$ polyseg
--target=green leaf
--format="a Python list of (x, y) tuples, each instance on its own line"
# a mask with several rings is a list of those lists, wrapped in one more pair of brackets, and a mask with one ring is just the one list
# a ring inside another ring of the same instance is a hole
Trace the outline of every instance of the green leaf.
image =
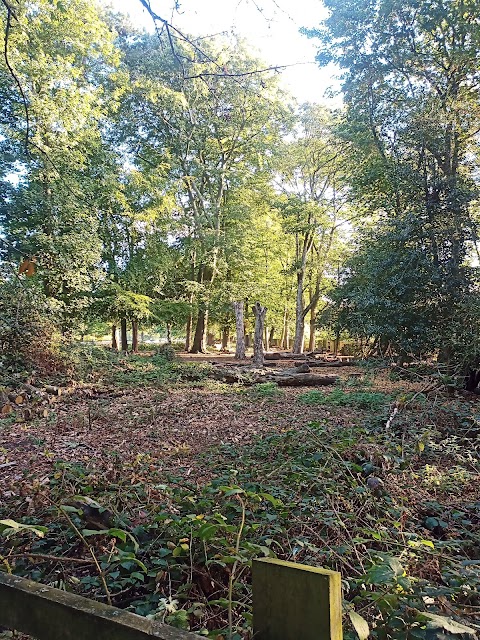
[(425, 619), (428, 621), (427, 628), (434, 629), (438, 629), (440, 628), (452, 634), (468, 634), (473, 636), (477, 635), (476, 629), (467, 626), (457, 622), (451, 618), (446, 617), (424, 612), (420, 612), (418, 617), (421, 619)]
[(366, 620), (360, 615), (354, 611), (350, 610), (348, 613), (353, 626), (360, 640), (367, 640), (370, 634), (369, 626)]
[(119, 538), (122, 542), (126, 542), (127, 534), (128, 533), (123, 530), (114, 528), (112, 528), (108, 530), (108, 534), (114, 537)]
[(46, 527), (34, 525), (30, 525), (19, 523), (11, 519), (6, 519), (4, 520), (0, 520), (0, 530), (2, 535), (8, 538), (15, 533), (25, 531), (30, 531), (42, 539), (48, 530)]
[(375, 565), (369, 569), (367, 573), (368, 577), (368, 581), (370, 584), (377, 585), (388, 584), (392, 582), (395, 576), (395, 573), (392, 568), (385, 564), (381, 564), (379, 565)]
[(204, 523), (197, 531), (194, 535), (202, 540), (206, 541), (209, 540), (215, 536), (219, 528), (219, 525), (208, 523)]

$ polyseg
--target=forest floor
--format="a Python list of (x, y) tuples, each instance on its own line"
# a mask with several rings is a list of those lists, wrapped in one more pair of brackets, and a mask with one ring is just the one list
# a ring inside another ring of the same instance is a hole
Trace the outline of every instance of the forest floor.
[[(422, 611), (451, 616), (476, 629), (480, 618), (480, 407), (477, 396), (448, 395), (424, 372), (411, 372), (406, 381), (386, 365), (322, 369), (322, 374), (341, 375), (338, 383), (329, 387), (281, 389), (272, 383), (243, 387), (215, 382), (207, 376), (213, 356), (180, 359), (170, 362), (152, 353), (123, 357), (96, 351), (80, 361), (83, 383), (70, 377), (56, 381), (69, 389), (64, 395), (40, 399), (26, 415), (23, 407), (0, 420), (0, 519), (12, 519), (37, 530), (3, 526), (0, 550), (2, 569), (70, 590), (218, 638), (251, 638), (251, 597), (249, 565), (253, 557), (269, 555), (342, 571), (346, 609), (356, 610), (369, 621), (375, 637), (382, 626), (393, 638), (424, 637), (426, 624)], [(92, 553), (99, 561), (103, 575), (96, 573)], [(228, 630), (228, 611), (234, 621)], [(215, 356), (224, 363), (229, 356)]]

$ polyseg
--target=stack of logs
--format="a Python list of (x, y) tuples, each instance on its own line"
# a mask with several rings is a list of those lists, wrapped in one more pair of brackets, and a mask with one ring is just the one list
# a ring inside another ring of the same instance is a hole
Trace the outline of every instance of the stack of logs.
[[(293, 354), (289, 352), (266, 352), (264, 356), (264, 368), (253, 367), (247, 364), (231, 363), (224, 365), (212, 361), (215, 367), (209, 377), (229, 383), (256, 384), (270, 382), (274, 382), (281, 386), (318, 386), (335, 384), (338, 379), (336, 375), (318, 375), (310, 370), (314, 369), (349, 366), (354, 365), (353, 359), (346, 357), (330, 357), (315, 352), (304, 354)], [(276, 368), (279, 362), (291, 362), (293, 366), (285, 368)]]
[(60, 395), (66, 390), (59, 387), (47, 385), (38, 387), (25, 383), (13, 391), (8, 390), (0, 391), (0, 418), (14, 416), (16, 421), (26, 421), (31, 420), (34, 416), (45, 417), (49, 417), (51, 405), (55, 403)]

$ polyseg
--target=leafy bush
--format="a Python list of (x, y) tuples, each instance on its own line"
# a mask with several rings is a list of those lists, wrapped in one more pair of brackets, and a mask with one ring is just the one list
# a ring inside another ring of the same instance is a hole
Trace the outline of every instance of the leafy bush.
[(163, 344), (157, 349), (157, 353), (162, 356), (168, 361), (173, 361), (176, 357), (176, 353), (175, 349), (171, 344), (167, 343), (164, 344)]
[(0, 369), (5, 375), (7, 371), (35, 370), (44, 373), (50, 373), (62, 368), (63, 364), (59, 354), (59, 349), (62, 339), (53, 322), (55, 315), (54, 310), (38, 289), (30, 283), (21, 281), (4, 281), (0, 285)]

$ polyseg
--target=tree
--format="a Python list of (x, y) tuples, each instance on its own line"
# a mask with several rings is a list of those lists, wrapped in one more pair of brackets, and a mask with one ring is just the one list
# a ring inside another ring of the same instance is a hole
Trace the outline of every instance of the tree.
[(235, 358), (239, 360), (244, 360), (246, 356), (245, 355), (245, 338), (244, 315), (244, 304), (243, 299), (239, 301), (235, 301), (233, 304), (235, 316), (236, 330), (236, 347)]
[[(472, 287), (472, 270), (464, 265), (470, 244), (478, 239), (477, 227), (471, 215), (471, 204), (476, 195), (474, 161), (477, 156), (478, 117), (480, 113), (480, 101), (477, 90), (480, 74), (477, 59), (480, 35), (476, 22), (478, 3), (452, 0), (435, 0), (419, 3), (415, 1), (354, 0), (346, 4), (337, 0), (325, 0), (331, 15), (320, 29), (309, 32), (320, 39), (319, 61), (323, 65), (333, 60), (345, 70), (343, 89), (347, 106), (347, 115), (343, 133), (351, 144), (357, 167), (352, 187), (357, 202), (398, 229), (403, 226), (411, 231), (410, 241), (416, 255), (425, 254), (430, 265), (429, 291), (433, 294), (438, 327), (444, 328), (437, 333), (436, 347), (442, 346), (440, 357), (448, 359), (450, 352), (448, 331)], [(417, 324), (422, 322), (422, 306), (413, 305), (410, 310)], [(411, 270), (408, 279), (415, 292), (417, 274)]]
[[(280, 183), (284, 196), (279, 203), (286, 233), (293, 234), (295, 241), (295, 258), (293, 269), (296, 279), (294, 353), (302, 353), (304, 346), (305, 318), (311, 313), (311, 325), (310, 346), (314, 348), (314, 329), (316, 310), (322, 291), (322, 283), (340, 228), (344, 221), (340, 218), (345, 205), (345, 168), (340, 141), (334, 134), (334, 118), (326, 110), (314, 105), (303, 105), (300, 112), (296, 139), (282, 147), (282, 160), (280, 164)], [(309, 290), (309, 303), (305, 304), (305, 291)], [(305, 282), (310, 274), (310, 282)], [(309, 262), (312, 266), (309, 275)]]
[(435, 288), (435, 276), (434, 267), (429, 255), (428, 244), (417, 243), (417, 238), (423, 234), (418, 221), (414, 215), (407, 218), (389, 220), (362, 231), (352, 256), (344, 265), (341, 281), (331, 295), (337, 309), (333, 324), (336, 332), (347, 330), (351, 336), (367, 340), (382, 356), (389, 352), (398, 354), (400, 365), (407, 356), (421, 357), (434, 348), (441, 320)]
[[(288, 112), (282, 103), (276, 80), (270, 76), (251, 73), (258, 65), (241, 42), (231, 46), (220, 40), (202, 43), (202, 51), (210, 51), (210, 56), (199, 55), (197, 50), (186, 43), (182, 58), (182, 74), (178, 66), (178, 61), (169, 48), (160, 49), (156, 38), (142, 37), (126, 47), (126, 61), (135, 92), (125, 100), (128, 125), (126, 132), (136, 162), (146, 162), (158, 167), (167, 157), (170, 164), (170, 180), (175, 183), (180, 227), (178, 233), (184, 247), (188, 249), (189, 279), (198, 286), (195, 294), (198, 311), (191, 351), (204, 351), (210, 300), (215, 287), (227, 274), (228, 266), (225, 256), (225, 243), (230, 231), (234, 209), (228, 205), (235, 193), (255, 176), (261, 176), (264, 171), (262, 155), (270, 153), (286, 124)], [(219, 61), (236, 75), (234, 79), (215, 74)]]
[(5, 116), (0, 130), (3, 150), (8, 150), (9, 163), (4, 164), (2, 180), (7, 184), (8, 196), (0, 207), (0, 222), (5, 235), (7, 249), (2, 256), (6, 260), (18, 260), (18, 256), (36, 256), (37, 276), (47, 297), (57, 302), (64, 331), (70, 329), (79, 315), (88, 305), (88, 295), (92, 282), (97, 276), (101, 246), (98, 238), (94, 204), (89, 197), (91, 190), (90, 161), (100, 141), (100, 121), (107, 112), (108, 93), (106, 89), (118, 61), (113, 35), (100, 17), (96, 6), (83, 0), (71, 0), (61, 3), (39, 0), (35, 3), (19, 2), (13, 7), (4, 2), (2, 17), (4, 59), (0, 66), (0, 90)]
[(263, 341), (265, 317), (266, 316), (267, 308), (263, 306), (257, 301), (252, 308), (253, 313), (255, 317), (254, 353), (253, 359), (253, 363), (258, 366), (263, 366), (264, 362), (264, 354)]

